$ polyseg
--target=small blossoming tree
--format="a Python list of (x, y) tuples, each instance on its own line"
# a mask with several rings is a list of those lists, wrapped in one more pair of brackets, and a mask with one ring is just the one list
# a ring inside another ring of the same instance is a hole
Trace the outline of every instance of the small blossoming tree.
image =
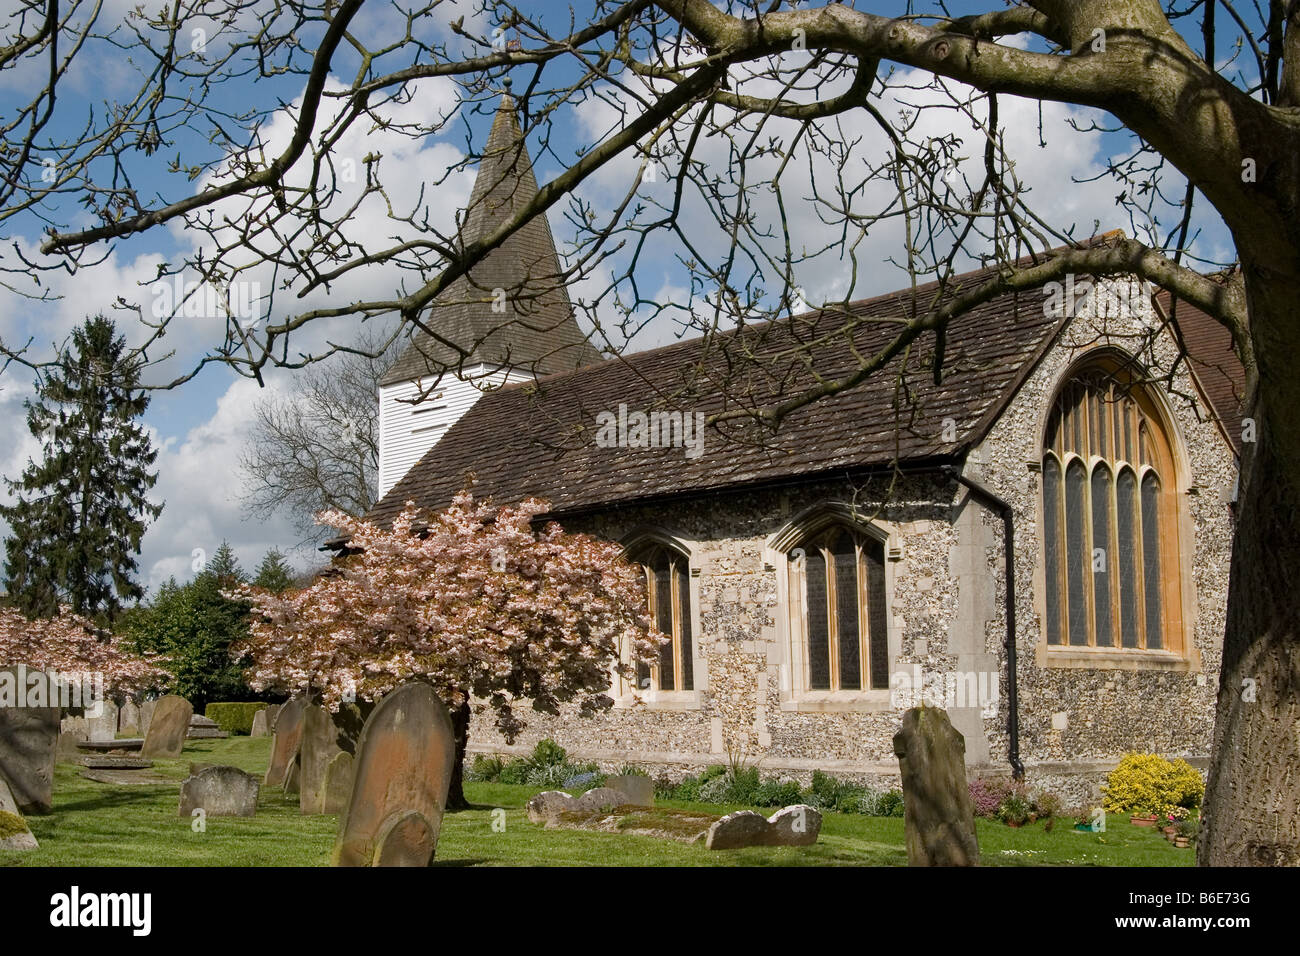
[(231, 651), (248, 654), (253, 663), (247, 679), (254, 688), (318, 695), (331, 711), (352, 698), (371, 700), (413, 678), (429, 681), (452, 712), (457, 740), (450, 806), (465, 806), (460, 782), (472, 699), (493, 712), (497, 728), (511, 741), (524, 726), (516, 707), (526, 700), (534, 710), (557, 715), (562, 704), (575, 701), (579, 715), (588, 716), (612, 705), (608, 692), (614, 672), (633, 680), (637, 662), (654, 660), (662, 637), (647, 616), (643, 576), (621, 558), (620, 546), (586, 535), (566, 533), (554, 521), (538, 531), (533, 522), (546, 505), (532, 498), (515, 507), (493, 508), (462, 491), (443, 513), (424, 514), (410, 501), (388, 530), (338, 512), (323, 512), (316, 520), (345, 532), (350, 554), (306, 589), (277, 595), (248, 585), (236, 593), (255, 607), (249, 641)]
[(134, 696), (166, 682), (170, 676), (154, 655), (134, 653), (120, 638), (99, 628), (90, 620), (72, 612), (69, 606), (63, 605), (57, 617), (29, 620), (16, 609), (0, 606), (0, 668), (24, 665), (30, 670), (51, 670), (66, 674), (76, 672), (102, 675), (106, 692), (118, 697)]

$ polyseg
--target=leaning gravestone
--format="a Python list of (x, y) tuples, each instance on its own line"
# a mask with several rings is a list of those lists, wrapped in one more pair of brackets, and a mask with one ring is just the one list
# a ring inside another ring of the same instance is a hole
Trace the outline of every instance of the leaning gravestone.
[(302, 733), (299, 749), (300, 759), (300, 809), (303, 814), (318, 814), (332, 812), (325, 809), (326, 774), (330, 762), (341, 753), (353, 754), (364, 723), (360, 709), (354, 704), (344, 704), (333, 714), (320, 704), (308, 704), (304, 710)]
[(910, 708), (903, 716), (902, 726), (893, 739), (895, 753), (899, 758), (904, 798), (905, 835), (909, 866), (971, 866), (979, 864), (979, 856), (972, 805), (965, 772), (964, 738), (951, 724), (946, 711), (938, 707)]
[(168, 695), (157, 700), (141, 752), (144, 757), (179, 758), (193, 715), (192, 705), (181, 696)]
[(357, 748), (352, 792), (340, 823), (333, 855), (334, 866), (427, 865), (433, 859), (454, 765), (454, 734), (447, 709), (427, 684), (408, 682), (381, 698), (366, 722)]
[(274, 723), (270, 763), (263, 782), (267, 786), (277, 786), (284, 787), (290, 768), (297, 760), (303, 728), (304, 713), (307, 703), (305, 699), (295, 697), (282, 707)]
[(0, 777), (6, 780), (16, 806), (21, 813), (49, 813), (52, 808), (52, 787), (60, 723), (59, 707), (37, 707), (17, 706), (27, 702), (26, 696), (34, 678), (44, 679), (43, 671), (26, 671), (26, 687), (19, 688), (17, 669), (0, 670)]
[(4, 779), (0, 777), (0, 850), (23, 850), (38, 849), (38, 844), (18, 809), (17, 805)]
[(247, 817), (255, 815), (259, 786), (257, 777), (231, 766), (208, 766), (182, 781), (180, 793), (179, 816), (184, 817), (192, 816), (195, 809), (202, 808), (207, 816), (236, 816)]

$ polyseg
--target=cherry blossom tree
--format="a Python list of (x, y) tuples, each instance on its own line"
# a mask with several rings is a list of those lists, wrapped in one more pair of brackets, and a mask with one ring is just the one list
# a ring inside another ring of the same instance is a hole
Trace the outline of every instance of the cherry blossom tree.
[(153, 654), (138, 654), (127, 647), (121, 638), (98, 627), (90, 620), (72, 612), (70, 606), (64, 605), (56, 617), (29, 620), (14, 608), (0, 607), (0, 667), (24, 666), (30, 670), (58, 671), (65, 674), (77, 672), (103, 675), (104, 686), (108, 693), (118, 697), (136, 696), (167, 681), (171, 677)]
[(614, 673), (634, 680), (637, 661), (654, 661), (662, 637), (647, 615), (644, 582), (639, 570), (622, 560), (620, 546), (588, 535), (567, 533), (554, 521), (537, 531), (533, 520), (547, 509), (546, 503), (532, 498), (515, 507), (495, 508), (462, 491), (447, 510), (432, 515), (409, 503), (388, 529), (338, 512), (322, 512), (317, 521), (343, 530), (350, 553), (307, 588), (279, 595), (247, 585), (236, 594), (254, 605), (254, 617), (247, 645), (232, 649), (252, 658), (249, 681), (254, 688), (317, 696), (332, 711), (351, 699), (371, 700), (412, 679), (429, 681), (452, 712), (456, 736), (456, 761), (449, 807), (466, 806), (460, 782), (472, 702), (482, 711), (491, 708), (497, 728), (511, 741), (524, 727), (517, 704), (527, 700), (535, 711), (558, 715), (562, 704), (575, 703), (580, 716), (589, 716), (612, 705), (608, 693)]

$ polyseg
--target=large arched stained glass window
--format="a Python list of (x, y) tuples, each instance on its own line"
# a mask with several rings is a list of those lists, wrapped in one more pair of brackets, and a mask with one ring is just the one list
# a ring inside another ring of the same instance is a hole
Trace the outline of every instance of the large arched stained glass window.
[(1057, 396), (1047, 427), (1042, 464), (1043, 541), (1045, 580), (1045, 623), (1048, 645), (1068, 647), (1103, 647), (1178, 651), (1180, 639), (1177, 509), (1171, 439), (1158, 407), (1135, 377), (1115, 360), (1099, 360), (1072, 377)]

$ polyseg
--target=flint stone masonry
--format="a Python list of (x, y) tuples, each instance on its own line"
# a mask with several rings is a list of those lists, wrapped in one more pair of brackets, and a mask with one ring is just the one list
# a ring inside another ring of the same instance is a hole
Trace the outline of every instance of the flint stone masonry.
[(192, 705), (182, 697), (169, 694), (156, 702), (151, 722), (141, 752), (142, 756), (149, 757), (174, 758), (180, 757), (193, 712)]
[(455, 758), (454, 735), (449, 712), (427, 683), (407, 683), (384, 695), (367, 719), (357, 747), (351, 796), (341, 817), (332, 860), (335, 866), (428, 865), (433, 858), (451, 780)]
[(823, 818), (817, 809), (807, 805), (793, 805), (780, 810), (768, 818), (752, 811), (738, 811), (721, 818), (709, 828), (706, 838), (706, 848), (712, 850), (736, 849), (751, 846), (806, 846), (816, 844)]
[(965, 772), (963, 739), (942, 708), (910, 708), (904, 715), (901, 729), (893, 738), (902, 776), (905, 813), (905, 834), (909, 866), (975, 866), (979, 861), (973, 809)]
[(59, 709), (46, 707), (33, 708), (6, 706), (0, 708), (0, 777), (6, 781), (16, 806), (21, 813), (49, 813), (52, 808), (52, 789), (59, 730)]
[(250, 817), (255, 814), (260, 785), (256, 777), (234, 767), (226, 766), (209, 766), (182, 781), (178, 816), (190, 817), (196, 809), (203, 809), (207, 816), (229, 816)]

